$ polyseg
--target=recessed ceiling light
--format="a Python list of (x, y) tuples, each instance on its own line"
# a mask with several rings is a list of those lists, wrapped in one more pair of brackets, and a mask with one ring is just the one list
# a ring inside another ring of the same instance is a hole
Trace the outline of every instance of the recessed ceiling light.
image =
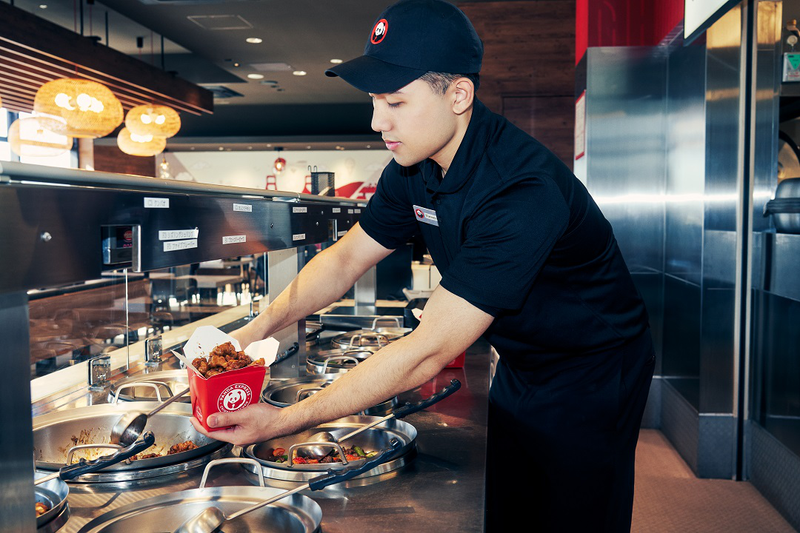
[(298, 70), (293, 72), (293, 75), (298, 76), (303, 76), (307, 75), (307, 72), (302, 70)]
[(38, 7), (41, 9), (47, 9), (48, 7), (48, 5), (46, 4), (40, 4)]
[(330, 60), (330, 63), (337, 64), (339, 64), (343, 62), (343, 61), (344, 60), (335, 58)]
[(264, 78), (264, 75), (255, 73), (251, 73), (246, 76), (250, 79), (256, 80), (260, 80)]
[(235, 67), (239, 67), (240, 65), (240, 63), (238, 62), (234, 62), (233, 65)]
[(263, 42), (261, 38), (253, 37), (251, 37), (246, 39), (246, 42), (252, 44), (258, 44)]

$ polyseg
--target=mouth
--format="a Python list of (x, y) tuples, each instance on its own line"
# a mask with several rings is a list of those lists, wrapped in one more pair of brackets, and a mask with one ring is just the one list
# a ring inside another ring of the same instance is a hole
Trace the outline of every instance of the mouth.
[(384, 140), (384, 142), (388, 150), (393, 151), (401, 144), (399, 141), (394, 141)]

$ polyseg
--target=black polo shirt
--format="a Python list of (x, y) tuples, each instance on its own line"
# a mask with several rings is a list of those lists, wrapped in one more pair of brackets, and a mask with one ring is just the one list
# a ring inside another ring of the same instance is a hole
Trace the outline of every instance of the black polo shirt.
[(565, 365), (580, 365), (583, 356), (612, 349), (641, 334), (647, 328), (647, 315), (617, 245), (610, 225), (581, 182), (543, 145), (476, 100), (468, 130), (444, 179), (437, 164), (430, 159), (406, 168), (393, 161), (386, 166), (376, 190), (359, 222), (366, 233), (386, 248), (393, 249), (407, 242), (415, 234), (420, 232), (442, 277), (441, 286), (495, 317), (485, 336), (505, 361), (517, 369), (539, 372), (548, 367), (555, 373)]

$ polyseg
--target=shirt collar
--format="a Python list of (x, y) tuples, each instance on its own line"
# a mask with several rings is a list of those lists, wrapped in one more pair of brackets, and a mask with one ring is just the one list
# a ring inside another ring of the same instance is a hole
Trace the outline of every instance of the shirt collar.
[(473, 105), (473, 111), (468, 128), (444, 179), (441, 176), (441, 168), (433, 161), (429, 159), (423, 162), (421, 166), (428, 190), (433, 194), (444, 194), (457, 192), (469, 180), (483, 155), (489, 138), (489, 132), (484, 126), (492, 113), (476, 98)]

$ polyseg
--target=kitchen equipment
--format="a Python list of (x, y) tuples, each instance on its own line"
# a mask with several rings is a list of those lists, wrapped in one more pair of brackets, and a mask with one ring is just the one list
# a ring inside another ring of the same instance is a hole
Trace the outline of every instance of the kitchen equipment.
[(128, 412), (121, 416), (119, 420), (112, 426), (110, 441), (113, 444), (129, 445), (138, 439), (145, 427), (149, 418), (157, 413), (172, 403), (178, 400), (189, 392), (190, 388), (188, 388), (172, 396), (150, 411), (145, 413), (133, 411)]
[[(272, 380), (262, 393), (261, 399), (265, 402), (278, 407), (287, 407), (327, 387), (336, 379), (342, 375), (341, 373), (322, 373), (281, 380)], [(387, 414), (397, 403), (397, 397), (392, 397), (364, 411), (365, 416), (381, 416)]]
[[(366, 430), (376, 426), (381, 423), (393, 419), (398, 419), (426, 408), (440, 401), (454, 393), (460, 388), (461, 384), (457, 379), (452, 379), (449, 385), (437, 393), (415, 404), (408, 403), (384, 417), (369, 423), (337, 439), (329, 431), (319, 432), (311, 436), (310, 440), (313, 444), (308, 446), (307, 451), (316, 456), (323, 456), (327, 454), (331, 451), (331, 447), (320, 443), (328, 442), (341, 444), (344, 441), (361, 433)], [(291, 462), (292, 456), (290, 451), (289, 459)]]
[[(273, 439), (249, 445), (245, 447), (234, 447), (231, 452), (233, 456), (255, 459), (261, 467), (256, 469), (252, 463), (246, 463), (242, 465), (250, 480), (254, 479), (254, 475), (262, 475), (277, 484), (284, 482), (304, 482), (323, 472), (345, 468), (344, 463), (293, 464), (288, 462), (280, 463), (268, 460), (272, 455), (271, 451), (279, 447), (289, 450), (296, 445), (297, 450), (310, 441), (311, 435), (324, 431), (329, 432), (336, 440), (381, 418), (374, 417), (354, 415), (335, 420), (297, 434)], [(348, 482), (348, 484), (366, 484), (365, 478), (385, 479), (384, 474), (394, 472), (411, 462), (416, 455), (416, 444), (417, 430), (410, 424), (401, 420), (386, 420), (380, 427), (370, 427), (348, 441), (346, 446), (358, 446), (367, 451), (376, 451), (388, 448), (392, 439), (396, 439), (400, 445), (384, 463), (363, 473), (358, 479)], [(350, 461), (350, 465), (358, 462)]]
[[(126, 533), (142, 531), (173, 531), (211, 505), (218, 507), (226, 514), (231, 514), (277, 495), (283, 495), (285, 491), (264, 486), (264, 479), (260, 479), (259, 486), (235, 486), (207, 487), (206, 483), (209, 472), (215, 466), (232, 462), (250, 461), (246, 459), (221, 459), (210, 463), (206, 466), (199, 488), (180, 491), (153, 497), (122, 506), (106, 513), (85, 524), (78, 533)], [(319, 531), (322, 515), (319, 505), (310, 498), (299, 494), (293, 494), (274, 504), (241, 517), (230, 531), (275, 533), (314, 533)]]
[(41, 484), (54, 479), (58, 478), (66, 481), (74, 479), (81, 475), (86, 474), (100, 470), (118, 463), (135, 455), (151, 447), (155, 442), (155, 438), (152, 432), (147, 431), (140, 438), (126, 448), (118, 450), (112, 454), (88, 461), (81, 459), (78, 463), (70, 464), (71, 455), (68, 454), (67, 464), (55, 472), (36, 479), (35, 484)]
[(57, 478), (52, 478), (48, 481), (42, 482), (38, 480), (45, 477), (50, 477), (50, 475), (42, 472), (34, 472), (35, 486), (35, 502), (44, 504), (49, 508), (46, 512), (38, 516), (36, 520), (37, 530), (40, 533), (57, 531), (64, 525), (69, 517), (70, 512), (67, 498), (69, 494), (69, 489), (67, 484), (64, 480)]
[(800, 234), (800, 178), (789, 178), (780, 181), (776, 189), (775, 198), (767, 202), (764, 209), (764, 216), (772, 215), (772, 220), (778, 233), (787, 233)]
[(316, 374), (341, 373), (354, 368), (357, 364), (366, 359), (374, 353), (376, 349), (364, 347), (349, 349), (342, 349), (322, 350), (316, 353), (308, 355), (306, 361), (306, 369), (309, 374)]
[(387, 459), (399, 445), (398, 440), (393, 440), (390, 448), (381, 452), (373, 458), (360, 465), (356, 465), (336, 472), (331, 472), (313, 479), (305, 484), (267, 499), (252, 506), (236, 512), (228, 516), (216, 506), (209, 507), (177, 529), (174, 533), (212, 533), (217, 530), (226, 522), (231, 521), (245, 514), (256, 510), (305, 489), (320, 490), (330, 485), (342, 482), (357, 476), (377, 466)]
[(370, 328), (356, 330), (343, 333), (334, 337), (331, 341), (332, 346), (350, 350), (365, 347), (378, 349), (404, 336), (413, 330), (410, 328), (402, 327), (401, 322), (401, 317), (391, 316), (377, 317), (373, 320)]
[[(169, 476), (201, 467), (225, 453), (228, 445), (198, 433), (190, 423), (191, 405), (176, 403), (165, 408), (149, 420), (149, 428), (157, 437), (151, 452), (166, 454), (170, 446), (187, 441), (193, 441), (199, 448), (169, 455), (115, 464), (97, 472), (81, 475), (72, 482), (89, 483), (104, 482), (145, 483), (154, 478)], [(56, 471), (65, 465), (70, 450), (79, 446), (75, 453), (88, 459), (95, 458), (100, 452), (97, 446), (120, 448), (107, 442), (111, 427), (122, 415), (131, 410), (150, 409), (159, 405), (152, 402), (136, 402), (135, 408), (128, 402), (117, 404), (105, 404), (51, 412), (33, 419), (33, 436), (36, 468), (41, 470)]]
[[(116, 382), (110, 386), (108, 397), (108, 403), (116, 403), (120, 401), (156, 401), (161, 402), (173, 396), (174, 391), (180, 391), (188, 386), (188, 378), (186, 370), (165, 370), (135, 375)], [(184, 396), (178, 401), (189, 403), (189, 396)]]

